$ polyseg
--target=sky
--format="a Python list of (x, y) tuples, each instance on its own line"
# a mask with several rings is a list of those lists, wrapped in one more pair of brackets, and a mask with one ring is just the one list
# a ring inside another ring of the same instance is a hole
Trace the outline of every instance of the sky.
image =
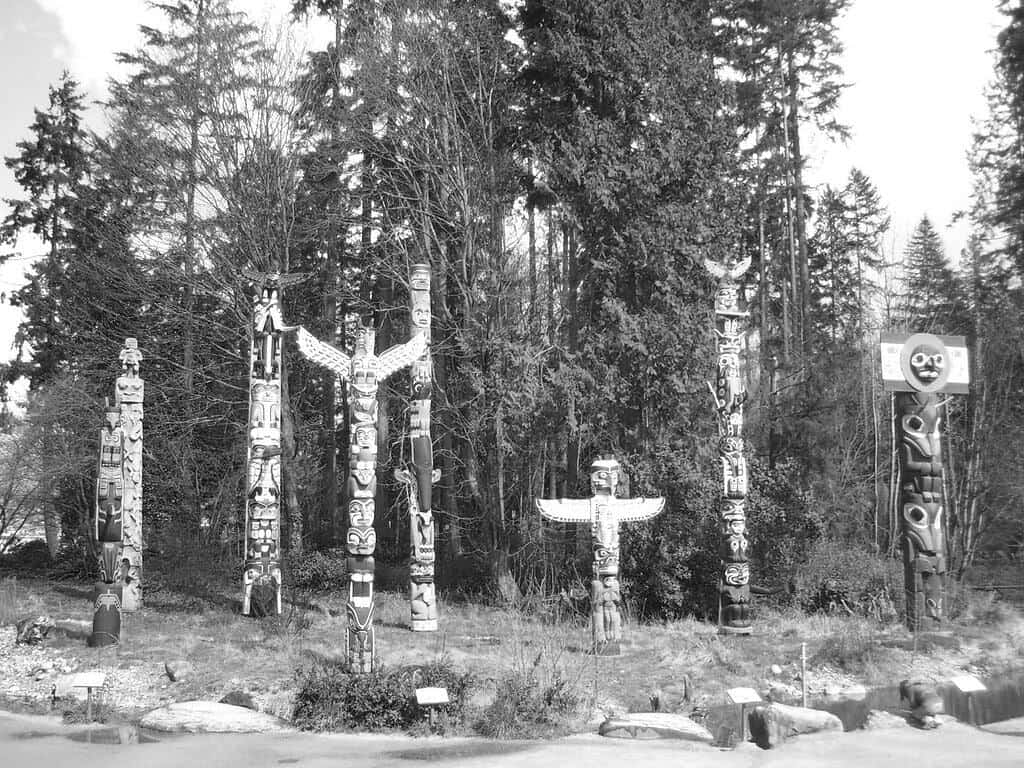
[[(807, 134), (804, 147), (808, 156), (805, 180), (819, 190), (825, 184), (841, 187), (853, 166), (870, 176), (892, 216), (892, 231), (888, 246), (893, 254), (901, 254), (908, 235), (923, 215), (928, 215), (945, 240), (948, 255), (958, 254), (966, 239), (966, 226), (946, 228), (953, 214), (968, 205), (971, 183), (966, 157), (972, 134), (972, 119), (985, 116), (984, 88), (992, 77), (992, 49), (1002, 21), (993, 0), (854, 0), (838, 26), (845, 51), (840, 61), (849, 84), (840, 103), (838, 119), (850, 127), (853, 135), (844, 146)], [(108, 77), (118, 74), (114, 53), (137, 48), (139, 23), (159, 24), (160, 15), (147, 8), (145, 0), (1, 0), (0, 5), (0, 93), (5, 94), (0, 115), (0, 157), (17, 154), (16, 142), (27, 137), (35, 107), (45, 107), (49, 88), (66, 68), (77, 78), (90, 102), (104, 97)], [(23, 269), (40, 247), (24, 241), (18, 243), (19, 254), (0, 269), (0, 295), (21, 285)], [(235, 0), (234, 6), (258, 22), (286, 17), (292, 0)], [(19, 315), (6, 301), (0, 301), (0, 361), (13, 356), (11, 342)], [(331, 32), (325, 24), (303, 27), (311, 49), (320, 48)], [(0, 199), (14, 197), (20, 192), (9, 169), (0, 166)], [(95, 126), (100, 114), (94, 107), (87, 119)], [(0, 202), (0, 217), (7, 216), (7, 206)]]

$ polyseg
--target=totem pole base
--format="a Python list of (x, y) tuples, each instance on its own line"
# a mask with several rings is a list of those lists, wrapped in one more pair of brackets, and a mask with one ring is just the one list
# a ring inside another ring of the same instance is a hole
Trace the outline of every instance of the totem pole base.
[(620, 644), (618, 641), (608, 641), (596, 644), (587, 652), (590, 655), (612, 657), (622, 656)]
[(418, 632), (432, 632), (438, 630), (438, 619), (432, 619), (434, 620), (418, 621), (411, 622), (411, 631)]

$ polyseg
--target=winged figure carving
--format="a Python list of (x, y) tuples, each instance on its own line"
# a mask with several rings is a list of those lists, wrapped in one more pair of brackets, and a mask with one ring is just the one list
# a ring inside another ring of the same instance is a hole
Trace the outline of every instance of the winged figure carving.
[(300, 325), (295, 328), (299, 348), (303, 355), (312, 362), (329, 369), (344, 381), (348, 380), (351, 369), (351, 358), (330, 345), (320, 340)]
[(552, 499), (535, 499), (536, 505), (542, 516), (553, 521), (571, 523), (591, 522), (593, 516), (589, 499), (585, 500), (563, 499), (556, 500)]
[(378, 356), (379, 364), (377, 373), (378, 380), (382, 381), (399, 370), (412, 365), (427, 348), (427, 335), (419, 334), (412, 337), (409, 341), (402, 344), (393, 346)]
[(719, 263), (707, 258), (704, 261), (704, 267), (715, 277), (720, 280), (726, 278), (731, 281), (736, 281), (749, 269), (751, 262), (751, 256), (747, 257), (738, 262)]

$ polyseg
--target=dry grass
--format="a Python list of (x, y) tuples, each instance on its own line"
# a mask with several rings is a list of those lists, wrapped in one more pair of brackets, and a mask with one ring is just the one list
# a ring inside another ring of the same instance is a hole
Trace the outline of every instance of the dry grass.
[[(801, 645), (806, 642), (811, 676), (833, 674), (856, 678), (868, 685), (890, 684), (912, 673), (935, 677), (977, 663), (994, 671), (1019, 662), (1024, 652), (1024, 618), (1014, 609), (978, 604), (963, 613), (969, 624), (957, 624), (954, 635), (960, 639), (953, 648), (915, 640), (900, 626), (857, 617), (803, 614), (794, 610), (760, 610), (752, 636), (721, 636), (713, 626), (690, 619), (625, 627), (622, 657), (600, 657), (587, 654), (589, 629), (585, 621), (556, 621), (533, 613), (472, 603), (441, 604), (441, 632), (410, 633), (408, 604), (405, 593), (377, 593), (377, 654), (391, 667), (448, 657), (455, 667), (472, 672), (482, 683), (484, 700), (506, 674), (531, 669), (540, 687), (563, 681), (589, 710), (613, 705), (635, 711), (648, 710), (651, 692), (660, 691), (663, 711), (684, 711), (703, 697), (720, 702), (726, 689), (737, 686), (763, 687), (773, 664), (784, 668), (780, 680), (797, 683)], [(196, 673), (167, 691), (175, 698), (218, 698), (231, 688), (251, 690), (264, 709), (285, 716), (290, 714), (296, 670), (317, 658), (341, 659), (345, 651), (344, 595), (298, 596), (281, 617), (256, 621), (239, 615), (233, 585), (196, 600), (170, 590), (148, 590), (145, 610), (125, 617), (121, 644), (106, 660), (122, 668), (158, 664), (169, 659), (187, 660)], [(88, 589), (25, 579), (0, 581), (0, 621), (8, 623), (24, 615), (46, 613), (56, 618), (92, 619)], [(80, 639), (57, 638), (47, 644), (87, 658)]]

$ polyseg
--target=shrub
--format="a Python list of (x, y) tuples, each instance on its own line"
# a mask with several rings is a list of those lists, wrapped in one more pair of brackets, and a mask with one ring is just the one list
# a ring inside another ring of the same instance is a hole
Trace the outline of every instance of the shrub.
[(431, 686), (447, 688), (450, 704), (439, 708), (441, 727), (458, 727), (464, 723), (466, 706), (473, 684), (472, 674), (457, 671), (446, 657), (427, 664), (404, 666), (393, 670), (381, 667), (368, 674), (352, 675), (345, 664), (321, 660), (299, 672), (299, 683), (293, 713), (293, 723), (302, 730), (323, 731), (365, 730), (374, 731), (416, 728), (425, 715), (415, 702), (414, 688)]
[(828, 612), (839, 610), (847, 613), (868, 616), (884, 621), (895, 617), (895, 595), (901, 590), (902, 572), (900, 564), (895, 560), (877, 556), (862, 546), (824, 538), (812, 547), (803, 565), (798, 569), (795, 579), (795, 598), (804, 610)]
[(579, 700), (568, 681), (557, 675), (546, 685), (541, 685), (533, 671), (516, 670), (508, 674), (498, 682), (495, 699), (486, 709), (477, 723), (476, 728), (483, 736), (499, 739), (533, 738), (563, 735), (568, 732), (568, 720), (575, 712)]
[(36, 574), (41, 575), (45, 573), (51, 564), (51, 558), (46, 542), (38, 539), (32, 539), (15, 544), (0, 559), (0, 566), (4, 570), (16, 572), (20, 575)]
[(346, 557), (343, 550), (308, 551), (300, 557), (289, 560), (288, 565), (290, 588), (317, 593), (344, 591), (347, 584), (347, 572)]

